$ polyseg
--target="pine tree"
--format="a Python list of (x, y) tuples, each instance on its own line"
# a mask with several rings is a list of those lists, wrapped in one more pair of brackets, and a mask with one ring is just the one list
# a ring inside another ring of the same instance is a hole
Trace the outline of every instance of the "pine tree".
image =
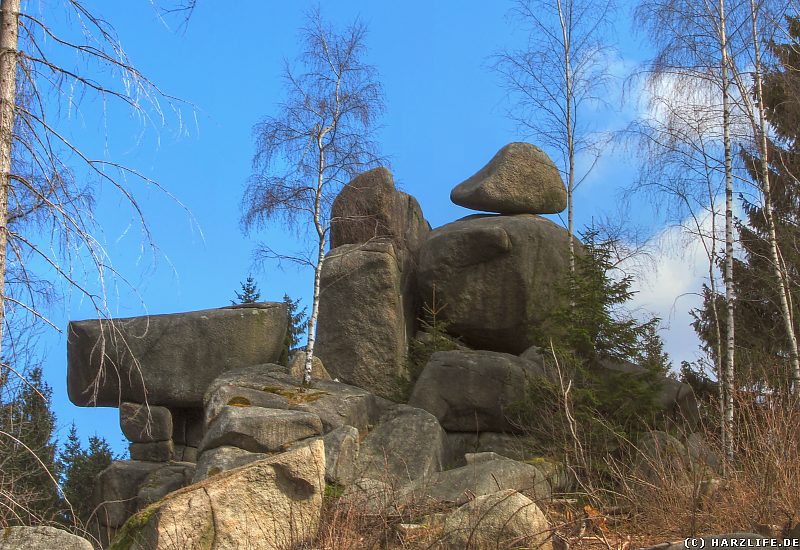
[(88, 449), (83, 448), (77, 434), (77, 428), (73, 422), (66, 442), (60, 456), (60, 462), (62, 466), (62, 489), (64, 496), (71, 505), (73, 510), (66, 510), (64, 518), (66, 524), (86, 525), (93, 510), (91, 497), (98, 474), (110, 465), (114, 457), (109, 445), (103, 437), (90, 436)]
[(60, 465), (56, 459), (57, 442), (54, 435), (56, 419), (51, 409), (52, 390), (43, 380), (41, 367), (35, 367), (26, 373), (26, 380), (14, 384), (7, 372), (2, 381), (3, 399), (0, 403), (0, 456), (0, 498), (1, 503), (0, 524), (10, 520), (26, 523), (36, 524), (56, 518), (61, 505), (59, 490), (56, 481), (60, 474)]
[(582, 233), (583, 253), (576, 255), (576, 269), (560, 290), (563, 298), (549, 315), (537, 339), (542, 347), (548, 348), (551, 341), (559, 348), (572, 351), (581, 359), (592, 362), (604, 359), (615, 359), (635, 362), (642, 357), (643, 342), (649, 341), (652, 346), (659, 337), (655, 331), (658, 321), (656, 317), (641, 324), (623, 308), (633, 296), (632, 277), (626, 274), (621, 277), (614, 277), (614, 264), (612, 260), (613, 241), (599, 239), (599, 231), (591, 228)]
[(297, 348), (303, 335), (306, 333), (306, 325), (305, 321), (306, 315), (306, 308), (299, 310), (300, 299), (293, 300), (285, 293), (283, 297), (283, 302), (287, 309), (289, 321), (286, 336), (284, 350), (281, 356), (280, 362), (285, 365), (288, 364), (288, 359), (293, 350)]
[(250, 274), (245, 281), (241, 283), (241, 292), (235, 292), (238, 302), (234, 301), (230, 302), (233, 304), (244, 304), (255, 303), (259, 301), (261, 296), (253, 277)]

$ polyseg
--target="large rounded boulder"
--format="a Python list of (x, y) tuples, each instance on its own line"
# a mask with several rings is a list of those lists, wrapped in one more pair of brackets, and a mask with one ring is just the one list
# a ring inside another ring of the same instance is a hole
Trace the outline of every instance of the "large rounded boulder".
[(434, 296), (438, 305), (444, 305), (440, 313), (449, 324), (448, 331), (472, 348), (518, 354), (533, 344), (533, 329), (540, 325), (559, 297), (558, 289), (569, 273), (568, 233), (556, 224), (539, 216), (523, 214), (511, 216), (477, 215), (461, 219), (434, 230), (421, 248), (418, 272), (418, 284), (421, 302), (431, 303)]

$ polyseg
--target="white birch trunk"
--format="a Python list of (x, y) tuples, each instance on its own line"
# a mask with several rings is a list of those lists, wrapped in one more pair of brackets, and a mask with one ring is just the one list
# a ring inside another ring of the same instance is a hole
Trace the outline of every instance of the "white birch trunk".
[(735, 353), (734, 293), (733, 278), (733, 245), (734, 241), (733, 218), (733, 182), (732, 151), (730, 130), (731, 120), (729, 70), (730, 64), (726, 25), (725, 0), (720, 0), (719, 5), (720, 11), (719, 29), (720, 37), (722, 90), (723, 108), (723, 134), (725, 173), (725, 194), (726, 198), (725, 217), (725, 256), (724, 279), (726, 291), (726, 353), (724, 369), (724, 379), (721, 388), (724, 393), (723, 430), (726, 435), (726, 456), (729, 461), (733, 459), (733, 412)]
[(2, 351), (2, 329), (4, 322), (5, 294), (5, 279), (7, 257), (8, 227), (8, 203), (11, 184), (11, 154), (15, 116), (16, 73), (18, 58), (18, 43), (20, 0), (1, 0), (0, 5), (0, 196), (0, 355)]

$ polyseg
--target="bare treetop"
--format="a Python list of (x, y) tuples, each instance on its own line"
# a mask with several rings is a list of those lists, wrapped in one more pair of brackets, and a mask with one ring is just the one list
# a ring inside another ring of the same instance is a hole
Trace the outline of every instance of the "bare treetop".
[[(301, 30), (305, 48), (296, 68), (286, 63), (284, 76), (287, 98), (278, 108), (278, 115), (267, 117), (254, 128), (257, 152), (253, 162), (253, 172), (244, 199), (243, 225), (249, 229), (279, 217), (292, 226), (313, 216), (317, 200), (320, 206), (321, 226), (328, 227), (331, 202), (343, 185), (359, 173), (376, 165), (376, 145), (370, 138), (376, 119), (384, 110), (382, 88), (378, 81), (375, 68), (364, 63), (366, 27), (358, 21), (339, 33), (324, 24), (318, 12), (313, 12), (306, 27)], [(322, 193), (316, 193), (319, 174), (324, 182)]]

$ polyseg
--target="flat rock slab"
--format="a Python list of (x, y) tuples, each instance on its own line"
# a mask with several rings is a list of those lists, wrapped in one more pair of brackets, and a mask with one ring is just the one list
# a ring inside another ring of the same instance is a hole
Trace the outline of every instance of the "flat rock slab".
[(222, 372), (250, 365), (277, 361), (283, 348), (287, 324), (287, 311), (283, 303), (260, 303), (183, 313), (109, 320), (70, 321), (68, 332), (68, 389), (70, 400), (78, 406), (117, 406), (122, 401), (177, 407), (201, 407), (204, 393), (209, 384)]
[(222, 446), (202, 452), (199, 457), (194, 475), (193, 482), (196, 483), (212, 476), (220, 474), (226, 471), (234, 469), (256, 461), (268, 458), (270, 455), (263, 453), (254, 453), (232, 446)]
[(87, 540), (60, 529), (46, 526), (28, 527), (17, 526), (0, 529), (0, 550), (93, 550), (92, 544)]
[(142, 510), (130, 519), (120, 530), (108, 550), (173, 550), (177, 548), (213, 550), (244, 548), (255, 550), (274, 550), (304, 546), (316, 535), (320, 518), (324, 488), (325, 455), (323, 442), (318, 442), (226, 472), (167, 495), (164, 499)]
[(322, 434), (322, 424), (318, 416), (309, 412), (262, 408), (249, 406), (226, 406), (208, 427), (200, 448), (203, 452), (209, 449), (229, 445), (254, 453), (276, 452), (286, 450), (289, 445), (297, 441)]
[(482, 168), (475, 174), (451, 190), (451, 199), (454, 204), (479, 211), (494, 212), (502, 214), (556, 214), (566, 209), (567, 193), (559, 171), (549, 156), (539, 148), (529, 143), (515, 142), (505, 146)]

